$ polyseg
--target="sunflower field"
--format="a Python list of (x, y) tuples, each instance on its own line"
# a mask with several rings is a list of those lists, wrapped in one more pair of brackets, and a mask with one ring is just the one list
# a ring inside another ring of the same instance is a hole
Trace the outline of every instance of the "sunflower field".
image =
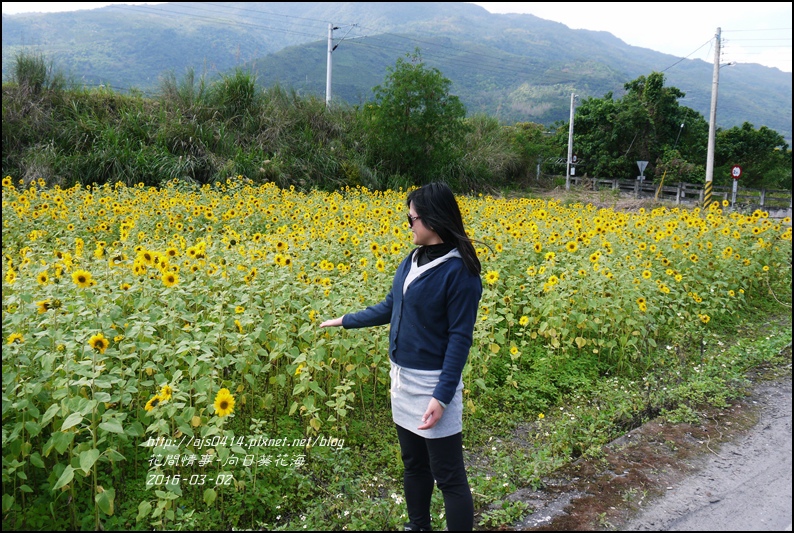
[[(46, 188), (35, 181), (25, 188), (8, 176), (2, 181), (3, 321), (3, 522), (14, 529), (177, 528), (300, 528), (311, 515), (310, 527), (394, 527), (397, 519), (348, 512), (362, 498), (384, 512), (403, 503), (390, 486), (362, 481), (401, 475), (397, 450), (371, 456), (362, 434), (387, 427), (377, 413), (388, 413), (387, 328), (354, 331), (319, 329), (319, 322), (380, 302), (388, 291), (397, 265), (412, 248), (404, 190), (373, 191), (360, 187), (323, 192), (256, 184), (242, 177), (199, 187), (174, 181), (163, 188), (117, 185)], [(728, 213), (717, 203), (706, 209), (656, 208), (625, 212), (551, 200), (459, 195), (464, 221), (482, 261), (484, 290), (473, 347), (463, 377), (466, 428), (496, 405), (540, 419), (566, 395), (602, 376), (639, 384), (653, 369), (681, 358), (671, 347), (699, 343), (716, 323), (753, 310), (754, 299), (791, 294), (791, 220), (770, 220), (765, 212)], [(593, 435), (614, 436), (614, 430), (578, 428), (543, 460), (553, 464), (600, 443)], [(504, 492), (488, 479), (477, 491), (496, 499)], [(354, 464), (355, 455), (376, 459)]]

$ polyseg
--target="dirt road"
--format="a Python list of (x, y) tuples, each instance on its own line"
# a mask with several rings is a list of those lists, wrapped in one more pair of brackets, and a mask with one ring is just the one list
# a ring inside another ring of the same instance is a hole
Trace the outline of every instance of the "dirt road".
[(759, 385), (750, 403), (759, 409), (759, 422), (747, 432), (721, 446), (715, 453), (707, 455), (696, 472), (670, 487), (662, 498), (647, 506), (621, 529), (628, 530), (717, 531), (791, 531), (792, 514), (792, 389), (790, 380)]
[(621, 530), (740, 531), (763, 530), (792, 531), (792, 379), (788, 377), (756, 383), (750, 396), (733, 404), (729, 409), (707, 413), (702, 424), (665, 424), (659, 421), (652, 421), (607, 445), (605, 458), (574, 463), (540, 490), (519, 492), (508, 498), (526, 501), (536, 511), (514, 526), (515, 530)]

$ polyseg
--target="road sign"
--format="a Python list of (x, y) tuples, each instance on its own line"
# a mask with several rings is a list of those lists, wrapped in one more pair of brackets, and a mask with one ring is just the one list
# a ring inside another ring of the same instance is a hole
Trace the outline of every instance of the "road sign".
[(642, 175), (644, 176), (644, 171), (647, 166), (648, 162), (649, 161), (637, 161), (637, 164), (641, 174)]
[(734, 165), (731, 169), (731, 174), (734, 180), (738, 180), (742, 174), (742, 168), (738, 165)]

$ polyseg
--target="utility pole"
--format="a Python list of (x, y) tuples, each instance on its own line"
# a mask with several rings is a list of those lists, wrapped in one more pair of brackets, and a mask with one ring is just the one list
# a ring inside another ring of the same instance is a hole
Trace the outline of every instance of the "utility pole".
[(336, 46), (334, 46), (332, 41), (333, 37), (333, 30), (340, 28), (334, 27), (333, 24), (329, 23), (328, 28), (327, 51), (327, 68), (326, 91), (326, 107), (330, 106), (332, 95), (332, 52), (335, 50)]
[(718, 27), (716, 31), (715, 40), (715, 50), (712, 87), (711, 103), (709, 127), (707, 157), (703, 208), (707, 210), (711, 203), (713, 179), (715, 146), (716, 115), (719, 79), (720, 57), (721, 29)]
[(566, 171), (566, 190), (570, 190), (570, 183), (572, 160), (573, 153), (572, 150), (573, 137), (574, 119), (574, 103), (576, 96), (573, 92), (571, 96), (569, 125), (568, 148)]

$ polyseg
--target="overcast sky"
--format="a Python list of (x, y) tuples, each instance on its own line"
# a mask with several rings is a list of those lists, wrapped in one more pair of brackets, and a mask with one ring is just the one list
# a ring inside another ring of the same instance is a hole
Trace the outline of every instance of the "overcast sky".
[[(712, 43), (717, 27), (721, 28), (723, 51), (721, 62), (757, 63), (792, 73), (792, 2), (724, 2), (719, 4), (708, 2), (577, 2), (570, 3), (552, 2), (487, 2), (478, 4), (493, 13), (529, 13), (541, 18), (562, 23), (573, 29), (585, 29), (609, 32), (630, 45), (643, 47), (677, 56), (713, 62), (714, 54)], [(115, 3), (128, 4), (156, 4), (160, 2), (2, 2), (2, 13), (7, 14), (30, 12), (49, 12), (96, 8)]]

